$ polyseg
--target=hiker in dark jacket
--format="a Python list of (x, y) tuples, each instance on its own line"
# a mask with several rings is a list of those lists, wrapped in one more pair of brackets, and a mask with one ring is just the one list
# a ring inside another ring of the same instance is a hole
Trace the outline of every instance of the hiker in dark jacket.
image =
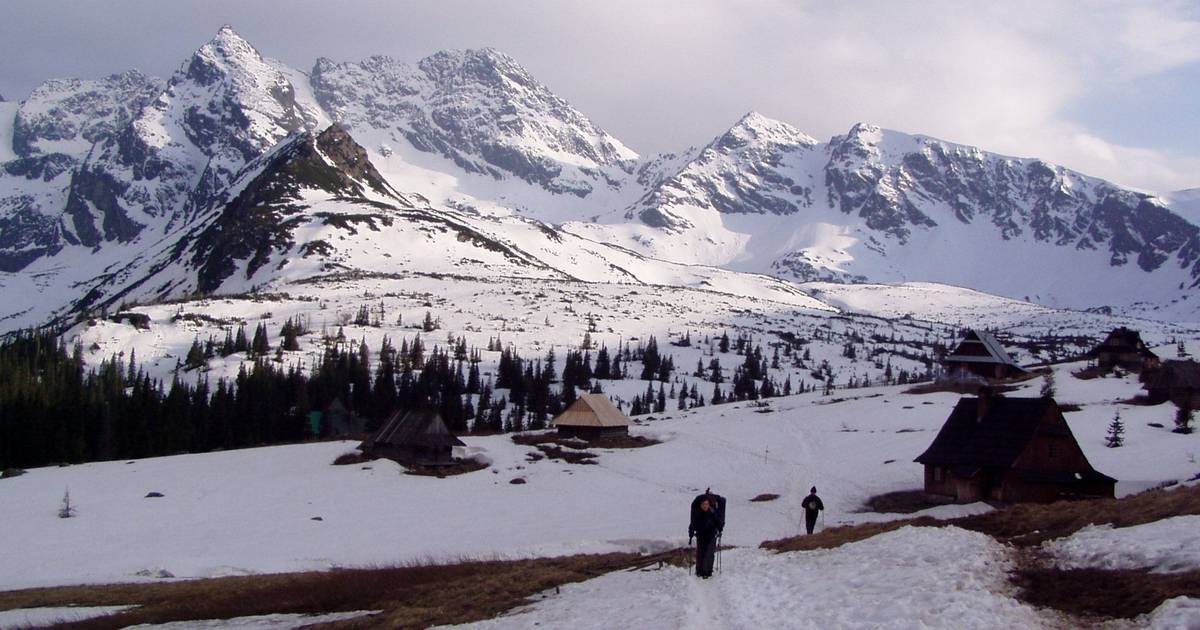
[(815, 486), (811, 488), (810, 493), (802, 502), (801, 506), (805, 511), (805, 523), (807, 534), (811, 535), (816, 524), (819, 512), (824, 510), (823, 501), (816, 495), (817, 490)]
[(717, 541), (723, 529), (724, 524), (721, 519), (716, 506), (715, 497), (704, 496), (700, 498), (699, 509), (694, 511), (689, 526), (689, 546), (694, 536), (697, 540), (696, 555), (696, 575), (702, 578), (709, 578), (712, 574)]

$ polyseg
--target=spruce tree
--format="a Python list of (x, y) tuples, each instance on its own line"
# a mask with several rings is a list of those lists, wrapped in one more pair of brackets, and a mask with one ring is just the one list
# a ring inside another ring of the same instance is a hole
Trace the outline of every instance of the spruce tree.
[(1124, 443), (1123, 433), (1124, 435), (1124, 425), (1121, 419), (1119, 410), (1114, 416), (1108, 427), (1108, 432), (1106, 438), (1106, 446), (1110, 448), (1122, 447)]

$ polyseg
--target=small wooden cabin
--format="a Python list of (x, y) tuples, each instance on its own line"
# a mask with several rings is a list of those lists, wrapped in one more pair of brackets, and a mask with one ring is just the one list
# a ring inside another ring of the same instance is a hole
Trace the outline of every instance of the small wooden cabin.
[(967, 330), (963, 339), (953, 351), (944, 357), (942, 362), (945, 370), (952, 378), (960, 378), (974, 376), (990, 380), (1000, 380), (1026, 373), (1012, 358), (994, 336), (986, 331)]
[(1140, 337), (1140, 332), (1124, 327), (1118, 327), (1111, 331), (1103, 342), (1090, 351), (1086, 356), (1096, 360), (1098, 367), (1108, 370), (1116, 367), (1138, 373), (1148, 370), (1156, 369), (1160, 364), (1159, 357), (1149, 349)]
[(552, 421), (560, 436), (581, 438), (590, 441), (606, 437), (628, 435), (628, 429), (631, 423), (630, 418), (616, 408), (605, 394), (583, 394)]
[(365, 420), (345, 407), (340, 399), (334, 399), (326, 408), (322, 414), (321, 421), (329, 436), (340, 437), (355, 436), (365, 432)]
[(1150, 401), (1155, 404), (1170, 401), (1181, 407), (1200, 409), (1200, 364), (1192, 360), (1169, 360), (1161, 363), (1158, 368), (1144, 372), (1142, 378)]
[(978, 398), (961, 398), (930, 447), (914, 461), (924, 465), (924, 486), (927, 493), (951, 497), (961, 503), (988, 500), (1007, 502), (1046, 502), (1074, 498), (1113, 497), (1116, 480), (1096, 471), (1090, 464), (1077, 442), (1056, 402), (1050, 398), (1008, 398), (988, 393), (985, 389)]
[(402, 464), (430, 466), (449, 465), (455, 463), (452, 455), (453, 447), (466, 445), (451, 433), (438, 413), (432, 410), (401, 410), (393, 413), (375, 434), (360, 446), (367, 456), (392, 459)]

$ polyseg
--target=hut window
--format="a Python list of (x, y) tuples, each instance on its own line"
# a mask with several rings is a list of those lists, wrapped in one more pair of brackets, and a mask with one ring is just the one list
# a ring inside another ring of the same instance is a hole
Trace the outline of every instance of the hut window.
[(942, 467), (936, 465), (933, 469), (933, 476), (935, 481), (942, 481), (944, 477)]

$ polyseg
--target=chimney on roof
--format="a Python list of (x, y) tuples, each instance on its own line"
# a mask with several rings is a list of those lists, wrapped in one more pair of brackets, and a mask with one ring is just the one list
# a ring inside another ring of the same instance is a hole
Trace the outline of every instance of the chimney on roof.
[(983, 418), (988, 414), (992, 407), (996, 395), (992, 388), (988, 386), (981, 386), (977, 392), (977, 422), (982, 422)]

